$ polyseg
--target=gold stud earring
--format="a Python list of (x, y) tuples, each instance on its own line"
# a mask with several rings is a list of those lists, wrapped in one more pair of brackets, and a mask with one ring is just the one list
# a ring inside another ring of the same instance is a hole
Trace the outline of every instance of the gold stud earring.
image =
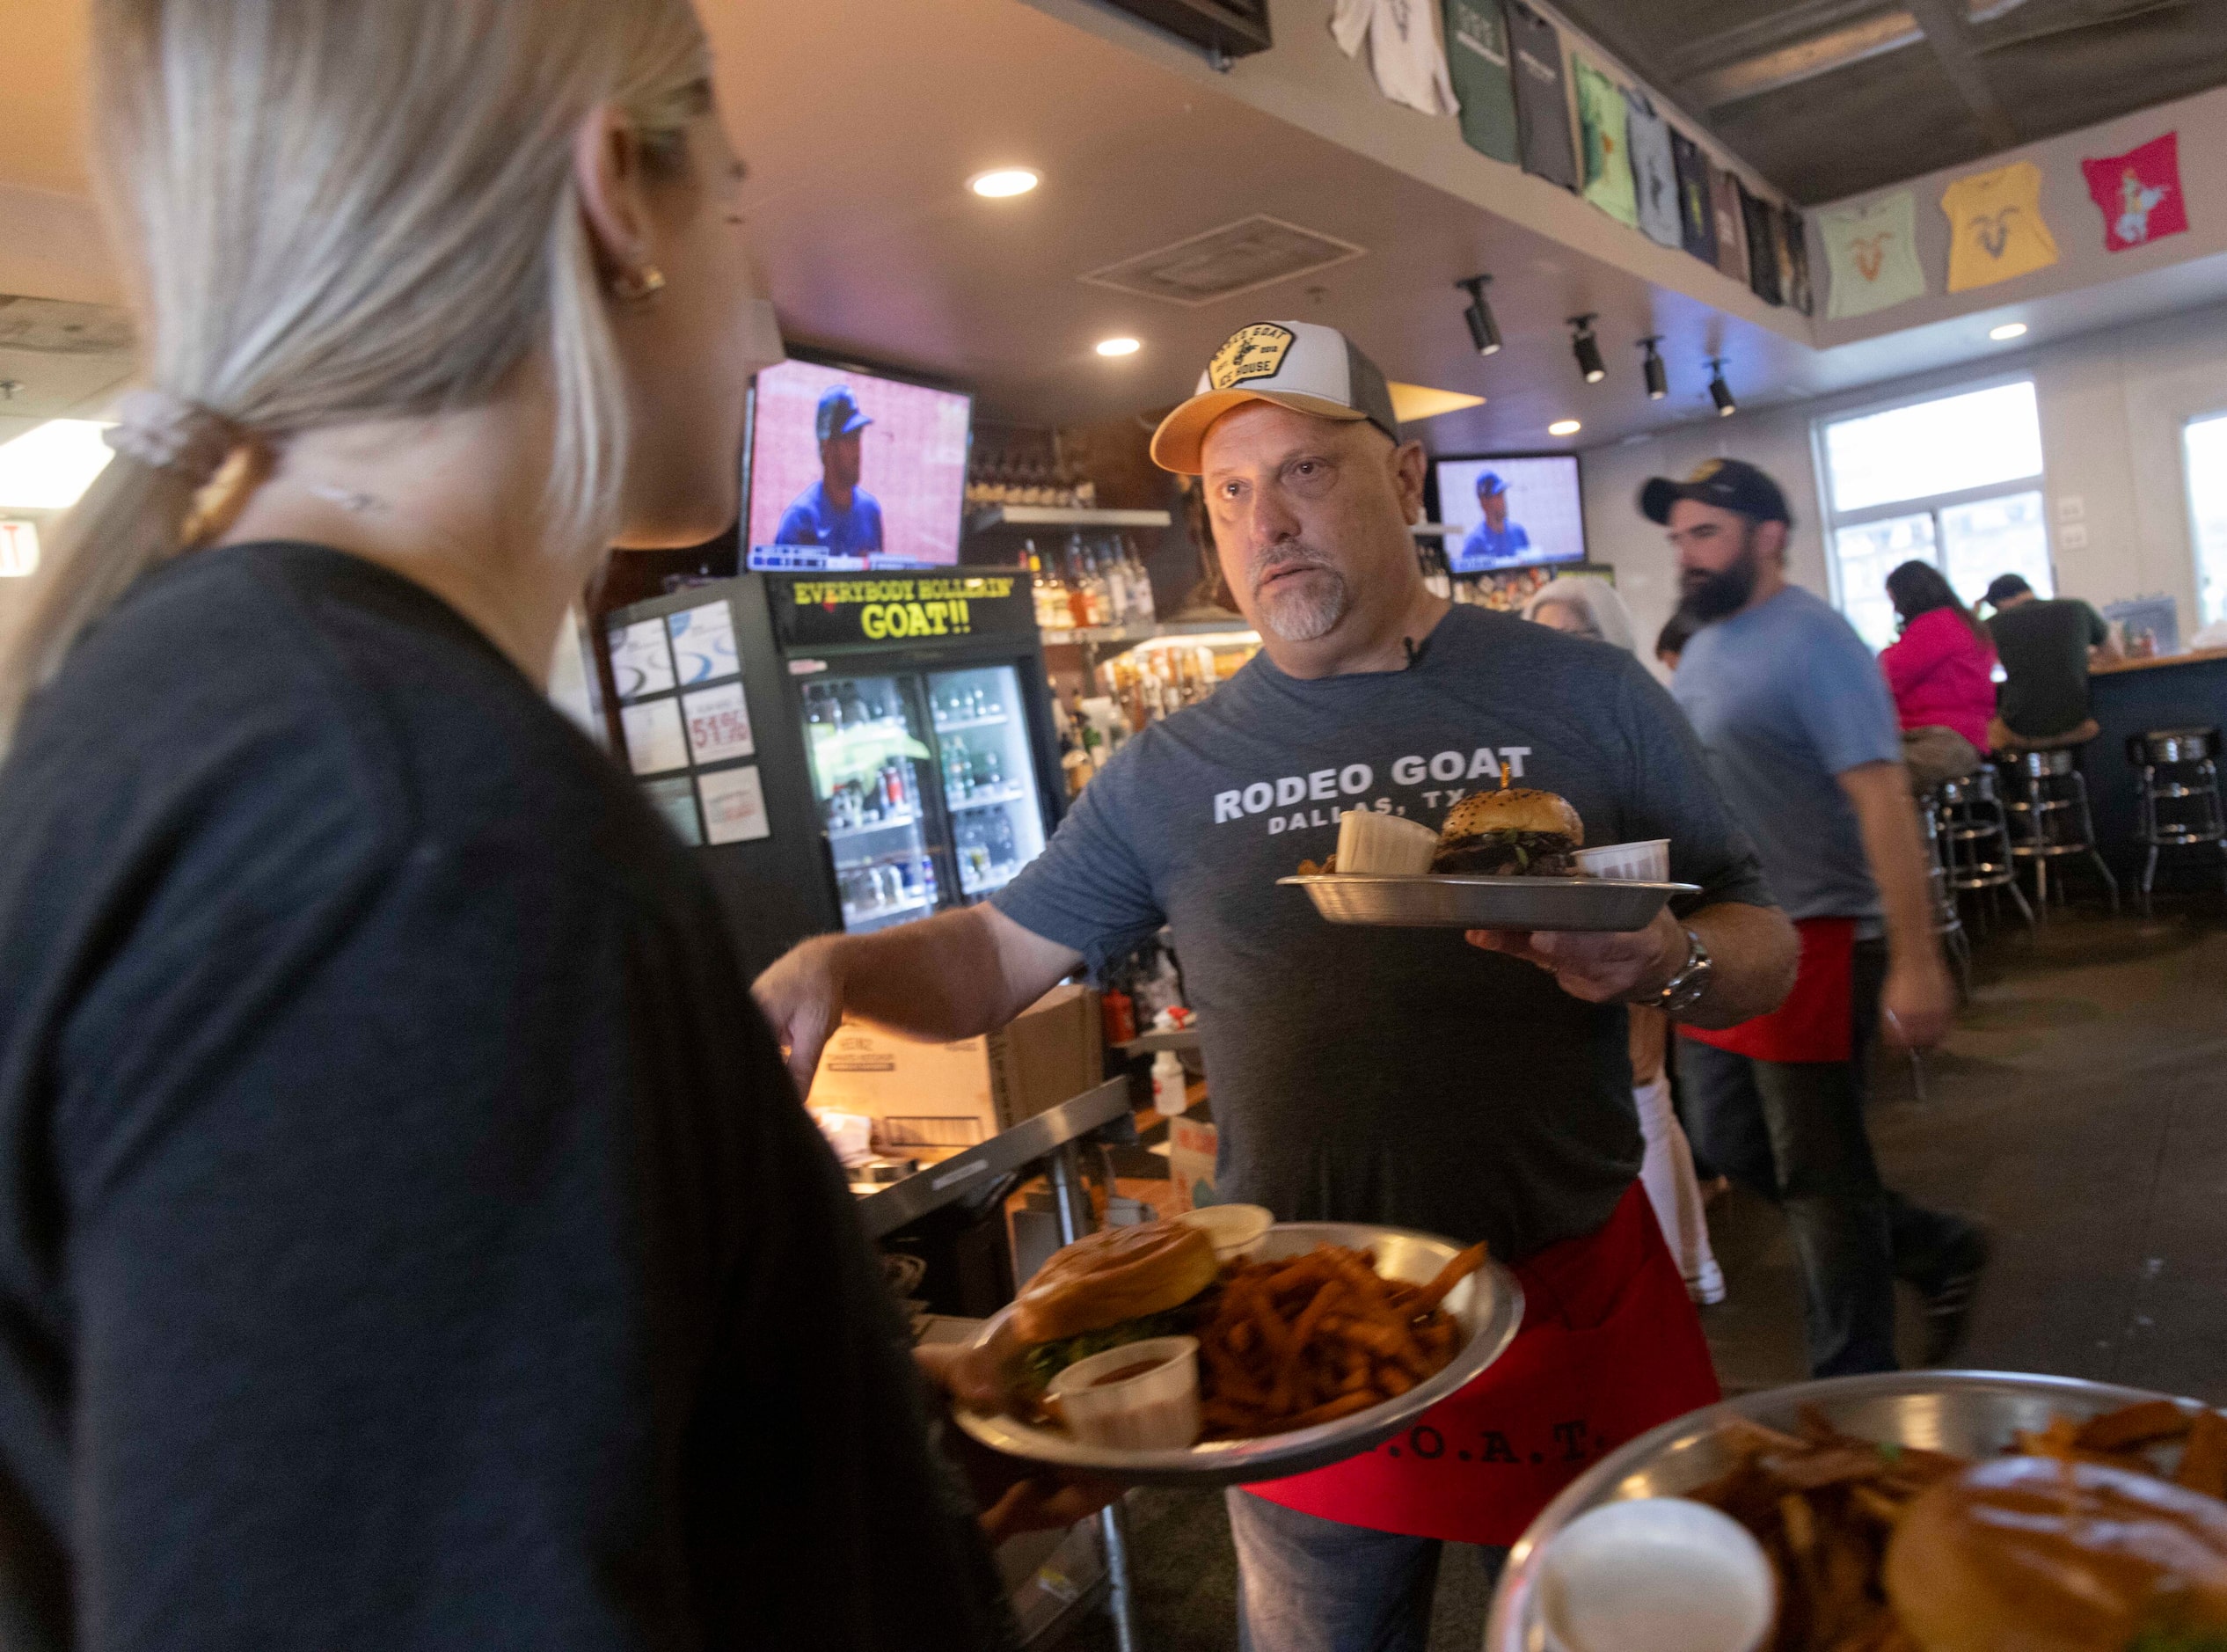
[(646, 302), (665, 288), (666, 278), (659, 268), (652, 265), (643, 267), (641, 270), (619, 275), (611, 282), (611, 292), (622, 302), (635, 303)]

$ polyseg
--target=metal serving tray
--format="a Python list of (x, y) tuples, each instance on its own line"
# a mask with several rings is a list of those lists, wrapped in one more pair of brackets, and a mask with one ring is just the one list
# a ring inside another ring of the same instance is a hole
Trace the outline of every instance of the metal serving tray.
[[(1138, 1483), (1176, 1483), (1201, 1487), (1257, 1482), (1308, 1472), (1366, 1451), (1405, 1428), (1428, 1407), (1473, 1379), (1503, 1353), (1522, 1323), (1524, 1302), (1521, 1285), (1506, 1268), (1490, 1261), (1455, 1287), (1442, 1305), (1466, 1334), (1449, 1366), (1414, 1389), (1369, 1409), (1305, 1429), (1253, 1439), (1206, 1443), (1179, 1450), (1138, 1451), (1084, 1445), (1060, 1429), (1027, 1424), (1008, 1415), (956, 1411), (957, 1422), (975, 1440), (1007, 1454)], [(1297, 1223), (1272, 1226), (1252, 1255), (1267, 1260), (1296, 1257), (1325, 1244), (1375, 1251), (1378, 1272), (1389, 1278), (1427, 1283), (1462, 1247), (1449, 1240), (1399, 1228), (1346, 1223)], [(982, 1325), (971, 1347), (1011, 1346), (1011, 1305)]]
[(1486, 1652), (1543, 1652), (1545, 1634), (1537, 1616), (1537, 1565), (1545, 1545), (1579, 1516), (1601, 1504), (1628, 1498), (1683, 1495), (1726, 1472), (1734, 1460), (1720, 1442), (1719, 1425), (1728, 1417), (1743, 1417), (1786, 1431), (1797, 1429), (1802, 1407), (1814, 1405), (1836, 1426), (1856, 1436), (1980, 1458), (2002, 1454), (2019, 1429), (2042, 1429), (2057, 1413), (2082, 1419), (2161, 1396), (2150, 1392), (2059, 1377), (1976, 1371), (1915, 1371), (1829, 1378), (1756, 1393), (1690, 1413), (1637, 1438), (1597, 1464), (1551, 1502), (1511, 1550), (1493, 1601), (1485, 1641)]
[(1625, 880), (1449, 874), (1402, 875), (1328, 874), (1283, 877), (1278, 883), (1303, 888), (1322, 917), (1334, 923), (1385, 926), (1536, 931), (1628, 932), (1646, 928), (1673, 895), (1699, 892), (1694, 884)]

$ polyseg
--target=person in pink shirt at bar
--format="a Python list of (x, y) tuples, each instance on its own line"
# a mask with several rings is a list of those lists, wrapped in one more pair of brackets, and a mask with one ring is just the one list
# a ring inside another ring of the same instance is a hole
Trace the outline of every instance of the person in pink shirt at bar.
[(1896, 705), (1913, 788), (1921, 793), (1974, 772), (1985, 758), (1989, 723), (1997, 702), (1992, 676), (1997, 657), (1984, 629), (1936, 567), (1915, 559), (1895, 567), (1885, 582), (1900, 622), (1900, 639), (1880, 654), (1880, 663)]

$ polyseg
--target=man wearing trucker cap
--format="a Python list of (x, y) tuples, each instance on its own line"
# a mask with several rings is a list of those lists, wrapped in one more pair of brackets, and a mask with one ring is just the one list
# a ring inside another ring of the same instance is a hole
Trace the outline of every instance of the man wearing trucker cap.
[(1763, 471), (1737, 459), (1714, 458), (1682, 480), (1652, 479), (1640, 493), (1641, 514), (1667, 528), (1679, 559), (1684, 613), (1701, 626), (1683, 650), (1674, 688), (1741, 822), (1756, 841), (1768, 878), (1802, 938), (1796, 987), (1775, 1013), (1727, 1030), (1687, 1027), (1679, 1060), (1697, 1147), (1720, 1169), (1784, 1208), (1801, 1269), (1811, 1372), (1818, 1378), (1895, 1369), (1895, 1280), (1907, 1279), (1925, 1300), (1926, 1363), (1943, 1363), (1960, 1341), (1988, 1245), (1962, 1218), (1916, 1205), (1881, 1182), (1865, 1120), (1871, 1045), (1881, 1020), (1895, 1042), (1922, 1049), (1945, 1034), (1955, 1003), (1935, 932), (1932, 902), (1895, 706), (1876, 660), (1843, 615), (1784, 574), (1790, 515), (1782, 489)]
[[(1371, 1221), (1489, 1243), (1525, 1283), (1524, 1330), (1485, 1376), (1378, 1449), (1330, 1468), (1230, 1494), (1241, 1575), (1240, 1634), (1252, 1652), (1422, 1648), (1442, 1539), (1506, 1546), (1558, 1489), (1616, 1444), (1717, 1395), (1696, 1315), (1635, 1181), (1642, 1144), (1631, 1100), (1624, 1004), (1656, 1004), (1709, 1027), (1735, 1023), (1775, 1005), (1791, 977), (1795, 945), (1676, 706), (1628, 654), (1429, 594), (1409, 533), (1422, 503), (1423, 451), (1401, 438), (1381, 372), (1336, 329), (1301, 322), (1260, 322), (1235, 333), (1152, 441), (1157, 464), (1201, 479), (1221, 567), (1263, 651), (1212, 698), (1139, 734), (1082, 793), (1048, 848), (989, 903), (870, 936), (815, 938), (772, 967), (756, 987), (803, 1081), (843, 1012), (925, 1037), (952, 1040), (997, 1027), (1082, 963), (1099, 968), (1168, 925), (1201, 1022), (1227, 1197), (1268, 1205), (1279, 1218)], [(1341, 809), (1393, 811), (1434, 825), (1465, 791), (1499, 785), (1503, 764), (1518, 781), (1560, 793), (1582, 815), (1588, 843), (1669, 838), (1673, 876), (1699, 888), (1640, 932), (1616, 934), (1471, 932), (1330, 925), (1278, 878), (1334, 849)]]

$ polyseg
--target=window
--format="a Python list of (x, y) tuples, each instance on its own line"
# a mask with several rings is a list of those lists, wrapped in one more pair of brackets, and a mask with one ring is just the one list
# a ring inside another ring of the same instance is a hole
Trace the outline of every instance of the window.
[(2187, 483), (2196, 554), (2199, 594), (2203, 624), (2209, 625), (2227, 618), (2227, 413), (2189, 421), (2184, 431)]
[[(2042, 464), (2036, 396), (2032, 381), (2020, 381), (1822, 423), (1817, 433), (1821, 467), (1827, 479), (1829, 559), (1837, 604), (1868, 644), (1878, 649), (1895, 640), (1896, 620), (1883, 582), (1894, 567), (1913, 558), (1939, 567), (1966, 603), (1976, 602), (2000, 573), (2020, 574), (2041, 596), (2054, 595), (2041, 486)], [(2227, 594), (2227, 470), (2223, 470), (2218, 507), (2221, 581)], [(2227, 459), (2227, 420), (2223, 420), (2218, 452)]]

